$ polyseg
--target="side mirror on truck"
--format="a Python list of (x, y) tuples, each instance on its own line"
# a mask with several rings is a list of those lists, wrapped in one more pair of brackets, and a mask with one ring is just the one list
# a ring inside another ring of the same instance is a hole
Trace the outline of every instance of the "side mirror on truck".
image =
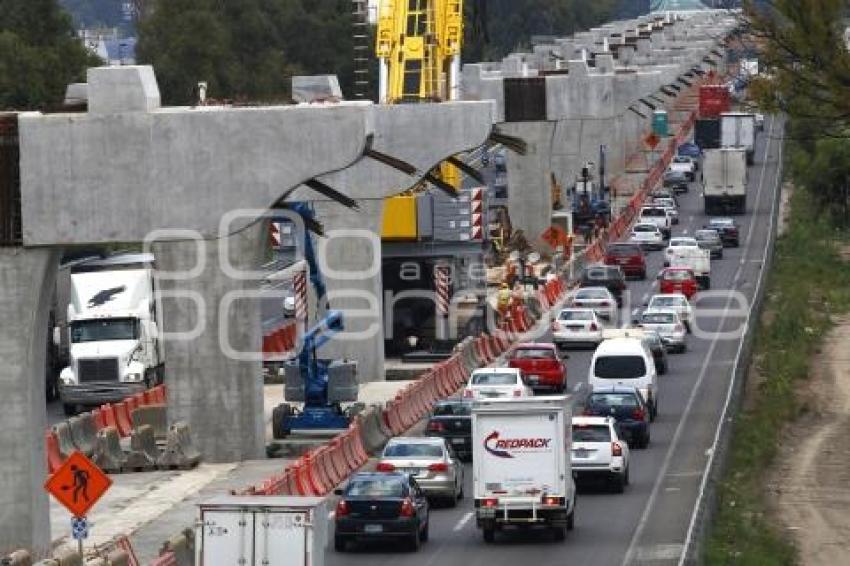
[(57, 326), (53, 328), (53, 329), (52, 337), (53, 345), (57, 347), (61, 346), (61, 330), (63, 330), (59, 327)]

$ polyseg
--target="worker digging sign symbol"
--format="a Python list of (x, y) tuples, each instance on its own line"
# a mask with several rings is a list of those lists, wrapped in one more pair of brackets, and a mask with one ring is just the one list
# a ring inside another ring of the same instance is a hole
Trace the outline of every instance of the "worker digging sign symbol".
[(46, 490), (63, 505), (67, 508), (73, 517), (83, 518), (89, 510), (111, 486), (112, 480), (105, 474), (83, 454), (77, 451), (71, 454), (63, 464), (44, 484)]

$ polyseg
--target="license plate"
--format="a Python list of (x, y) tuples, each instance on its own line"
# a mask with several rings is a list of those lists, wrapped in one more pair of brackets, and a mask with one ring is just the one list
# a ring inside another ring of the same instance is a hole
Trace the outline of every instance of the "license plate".
[(585, 328), (582, 326), (568, 326), (567, 328), (572, 331), (575, 332), (577, 332), (582, 330)]
[(453, 438), (452, 440), (451, 438), (451, 443), (457, 445), (461, 445), (465, 443), (465, 439), (461, 438)]
[(589, 455), (589, 451), (585, 449), (574, 449), (573, 452), (573, 456), (577, 458), (587, 458)]
[(420, 472), (418, 468), (403, 468), (401, 469), (402, 473), (410, 475), (416, 475)]
[(369, 534), (382, 533), (383, 531), (383, 526), (378, 524), (379, 525), (373, 524), (368, 524), (364, 526), (364, 532)]
[(625, 265), (629, 263), (629, 260), (627, 259), (620, 259), (619, 261), (618, 259), (618, 263)]
[(537, 375), (529, 375), (528, 377), (528, 381), (532, 383), (537, 383), (540, 381), (540, 377)]

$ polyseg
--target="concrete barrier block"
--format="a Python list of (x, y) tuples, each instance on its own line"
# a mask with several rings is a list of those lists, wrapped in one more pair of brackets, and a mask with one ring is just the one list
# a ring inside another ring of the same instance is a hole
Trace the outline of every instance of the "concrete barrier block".
[(92, 413), (83, 413), (75, 417), (72, 417), (69, 421), (72, 438), (79, 451), (90, 457), (93, 453), (97, 434), (97, 428)]
[(125, 464), (127, 458), (120, 445), (120, 437), (116, 427), (108, 426), (98, 432), (97, 436), (93, 458), (93, 462), (106, 472), (111, 473), (116, 473), (121, 471)]
[(0, 559), (0, 565), (5, 566), (32, 566), (32, 558), (30, 554), (27, 550), (17, 550), (7, 556)]
[(169, 553), (173, 554), (175, 562), (178, 566), (194, 566), (194, 533), (190, 528), (172, 536), (164, 543), (160, 553), (162, 555)]
[(56, 436), (58, 443), (59, 452), (63, 459), (64, 460), (71, 454), (77, 450), (77, 448), (72, 437), (70, 425), (66, 422), (61, 422), (54, 425), (53, 430)]
[(59, 566), (59, 562), (57, 560), (53, 559), (45, 559), (34, 563), (33, 566)]
[(160, 469), (170, 469), (179, 468), (184, 469), (193, 467), (199, 463), (201, 458), (201, 453), (192, 445), (189, 425), (181, 421), (174, 424), (170, 427), (166, 441), (166, 446), (162, 453), (157, 460), (157, 464)]
[(390, 437), (385, 433), (381, 424), (383, 408), (373, 404), (362, 416), (362, 423), (361, 432), (364, 444), (366, 449), (370, 454), (374, 455), (381, 451)]
[(107, 554), (106, 562), (106, 566), (130, 566), (130, 558), (127, 552), (123, 550), (116, 550)]
[(149, 405), (139, 407), (132, 412), (131, 417), (133, 427), (137, 428), (143, 425), (149, 425), (152, 427), (154, 436), (156, 440), (163, 440), (167, 437), (168, 429), (166, 413), (166, 406), (163, 404), (147, 404)]
[(63, 546), (54, 550), (54, 559), (58, 562), (58, 566), (83, 566), (83, 559), (76, 549), (67, 546)]
[(85, 561), (85, 566), (110, 566), (106, 558), (98, 556)]
[(155, 469), (159, 454), (154, 436), (153, 429), (150, 425), (144, 425), (133, 429), (131, 433), (130, 448), (126, 461), (123, 467), (124, 471), (141, 471)]

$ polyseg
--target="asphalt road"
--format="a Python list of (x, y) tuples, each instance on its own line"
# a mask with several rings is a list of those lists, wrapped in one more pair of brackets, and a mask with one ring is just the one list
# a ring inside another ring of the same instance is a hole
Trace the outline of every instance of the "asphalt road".
[[(330, 566), (435, 566), (512, 566), (523, 563), (534, 566), (652, 564), (674, 564), (679, 561), (718, 424), (724, 407), (740, 342), (739, 330), (745, 322), (746, 306), (726, 292), (697, 298), (697, 324), (708, 336), (690, 336), (687, 353), (670, 355), (670, 372), (660, 377), (659, 415), (652, 427), (652, 443), (647, 450), (632, 450), (631, 483), (624, 494), (618, 495), (596, 490), (579, 491), (575, 528), (564, 543), (553, 542), (547, 533), (523, 532), (502, 534), (495, 545), (486, 545), (475, 525), (470, 498), (464, 500), (454, 509), (435, 509), (431, 518), (430, 541), (415, 555), (388, 545), (372, 546), (344, 554), (329, 552), (325, 562)], [(723, 260), (712, 260), (712, 291), (735, 290), (748, 300), (754, 297), (774, 216), (781, 158), (782, 122), (768, 118), (758, 140), (755, 165), (750, 169), (747, 214), (739, 218), (741, 247), (725, 249)], [(674, 227), (673, 235), (689, 235), (707, 222), (696, 185), (680, 199), (680, 224)], [(629, 282), (631, 307), (625, 305), (620, 319), (627, 323), (632, 309), (639, 308), (654, 291), (655, 283), (651, 276), (647, 281)], [(571, 352), (567, 361), (570, 386), (586, 381), (591, 352)], [(662, 267), (662, 252), (652, 252), (649, 257), (650, 273), (657, 273)], [(465, 492), (471, 493), (471, 469), (467, 468)]]

